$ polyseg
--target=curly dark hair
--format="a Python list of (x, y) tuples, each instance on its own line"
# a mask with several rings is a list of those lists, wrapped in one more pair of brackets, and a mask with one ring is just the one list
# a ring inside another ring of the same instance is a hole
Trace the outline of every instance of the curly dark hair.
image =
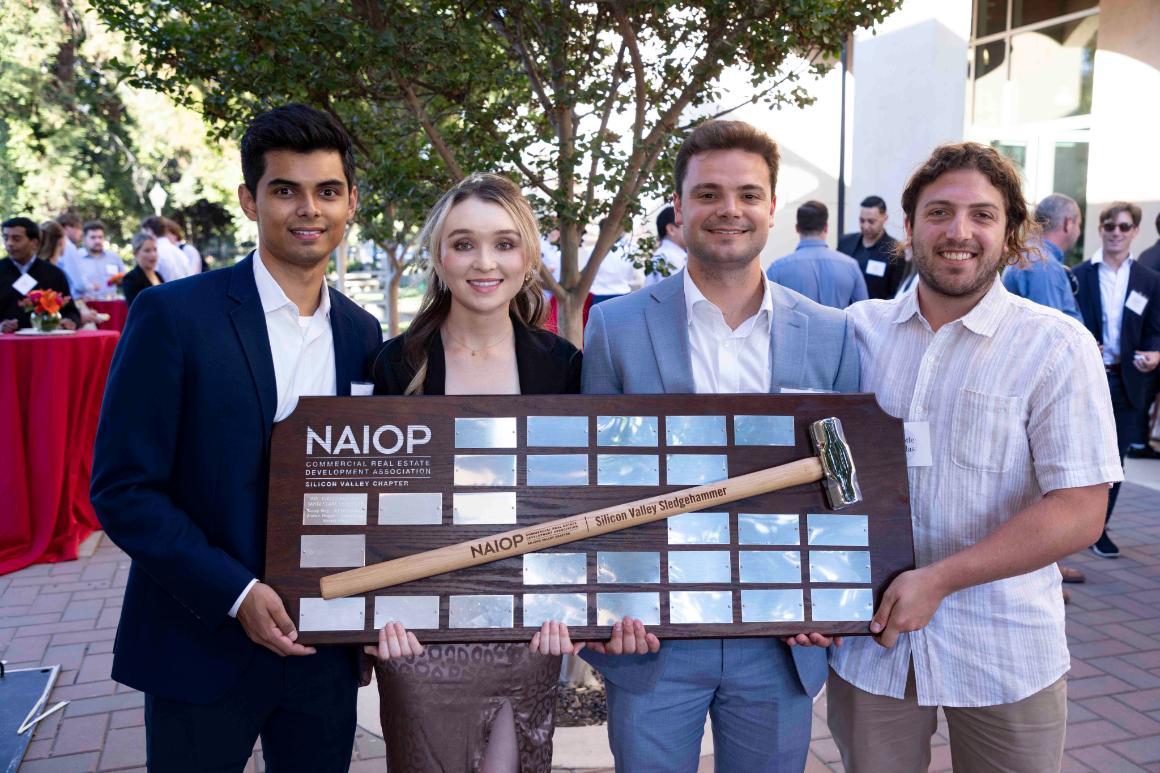
[[(981, 172), (1003, 196), (1007, 221), (1004, 257), (1005, 265), (1019, 265), (1024, 262), (1024, 256), (1036, 249), (1027, 242), (1039, 234), (1041, 229), (1035, 221), (1023, 195), (1020, 172), (1013, 162), (991, 147), (973, 142), (941, 144), (932, 154), (911, 176), (902, 194), (902, 207), (908, 223), (913, 227), (919, 197), (923, 189), (948, 172), (967, 169)], [(912, 245), (908, 238), (895, 246), (900, 256)]]

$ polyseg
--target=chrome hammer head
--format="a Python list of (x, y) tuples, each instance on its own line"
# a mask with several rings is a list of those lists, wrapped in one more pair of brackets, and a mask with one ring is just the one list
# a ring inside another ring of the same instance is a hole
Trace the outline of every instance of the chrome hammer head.
[(823, 483), (829, 504), (832, 509), (839, 510), (862, 501), (862, 496), (857, 479), (855, 466), (849, 446), (844, 436), (841, 421), (836, 418), (827, 418), (811, 423), (810, 433), (824, 472)]

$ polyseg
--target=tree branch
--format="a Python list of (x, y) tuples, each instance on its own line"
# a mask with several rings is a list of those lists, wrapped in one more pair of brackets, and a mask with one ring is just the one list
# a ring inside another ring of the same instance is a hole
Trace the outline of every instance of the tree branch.
[(634, 146), (638, 145), (642, 138), (647, 106), (647, 89), (643, 64), (636, 35), (621, 3), (616, 3), (613, 7), (613, 13), (618, 23), (622, 37), (623, 45), (627, 47), (634, 72), (635, 88), (635, 115), (633, 129), (633, 142)]
[(449, 172), (457, 181), (466, 177), (453, 152), (448, 146), (438, 128), (430, 121), (425, 108), (408, 84), (399, 78), (395, 80), (403, 92), (404, 100), (430, 140), (436, 151), (447, 167)]

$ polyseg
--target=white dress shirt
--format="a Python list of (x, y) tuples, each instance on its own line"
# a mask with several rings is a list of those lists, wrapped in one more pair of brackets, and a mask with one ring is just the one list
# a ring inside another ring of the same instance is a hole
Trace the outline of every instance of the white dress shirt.
[(691, 278), (687, 270), (682, 270), (692, 371), (696, 393), (769, 393), (771, 382), (770, 346), (772, 323), (772, 297), (767, 279), (762, 275), (764, 293), (759, 310), (733, 330), (729, 328), (720, 309), (707, 299)]
[(158, 256), (157, 271), (165, 282), (171, 282), (188, 276), (188, 260), (185, 254), (166, 237), (162, 236), (155, 239)]
[[(265, 266), (259, 253), (255, 250), (253, 264), (254, 276), (264, 313), (276, 380), (277, 404), (274, 421), (281, 421), (291, 414), (301, 396), (336, 396), (335, 352), (330, 319), (331, 303), (325, 282), (321, 285), (319, 306), (311, 317), (301, 317), (297, 306), (289, 299)], [(254, 578), (245, 588), (228, 612), (234, 618), (244, 598), (258, 580)]]
[(1131, 254), (1121, 263), (1118, 270), (1112, 268), (1102, 259), (1102, 248), (1092, 255), (1091, 261), (1097, 266), (1101, 301), (1103, 342), (1103, 360), (1106, 366), (1121, 363), (1120, 341), (1124, 306), (1127, 298), (1131, 264), (1134, 259)]
[[(912, 422), (928, 422), (933, 465), (908, 469), (916, 563), (922, 568), (975, 544), (1050, 491), (1122, 480), (1109, 393), (1094, 339), (1078, 322), (1052, 309), (1010, 294), (998, 279), (971, 312), (934, 332), (919, 311), (916, 292), (891, 300), (864, 301), (847, 310), (856, 327), (863, 391), (873, 392), (887, 414)], [(831, 665), (842, 678), (867, 692), (903, 699), (909, 665), (913, 664), (920, 706), (978, 707), (1014, 703), (1056, 682), (1069, 668), (1059, 570), (1053, 564), (1025, 574), (968, 588), (946, 596), (925, 629), (900, 635), (894, 647), (887, 650), (868, 637), (851, 637), (832, 652)]]
[[(644, 277), (643, 270), (635, 267), (629, 254), (629, 242), (627, 237), (621, 237), (612, 246), (600, 264), (590, 292), (595, 295), (613, 296), (626, 294), (642, 286)], [(581, 272), (591, 258), (591, 249), (587, 249), (582, 258)]]
[[(670, 239), (666, 238), (661, 241), (653, 257), (655, 262), (658, 258), (663, 258), (665, 262), (669, 264), (671, 275), (684, 268), (687, 260), (687, 252)], [(644, 286), (656, 284), (666, 277), (656, 272), (645, 276)]]

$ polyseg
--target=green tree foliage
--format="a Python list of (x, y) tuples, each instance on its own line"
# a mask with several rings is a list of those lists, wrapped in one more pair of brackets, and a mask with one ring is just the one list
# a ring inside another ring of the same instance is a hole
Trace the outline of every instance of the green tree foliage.
[[(132, 73), (135, 83), (168, 93), (214, 119), (223, 135), (233, 135), (257, 109), (295, 99), (330, 110), (351, 131), (360, 149), (367, 230), (382, 242), (402, 244), (442, 189), (473, 170), (500, 170), (519, 178), (542, 216), (560, 226), (561, 281), (544, 277), (560, 302), (562, 332), (575, 342), (581, 338), (580, 310), (600, 263), (616, 237), (616, 224), (637, 213), (642, 197), (671, 195), (671, 161), (676, 146), (695, 122), (741, 106), (721, 103), (720, 76), (727, 67), (742, 67), (751, 83), (751, 101), (777, 106), (810, 102), (798, 79), (834, 57), (852, 30), (882, 20), (900, 0), (694, 0), (679, 3), (662, 0), (531, 0), (517, 3), (486, 0), (279, 0), (104, 0), (101, 12), (109, 24), (139, 44), (142, 56)], [(580, 242), (585, 225), (606, 219), (586, 267), (579, 266)]]
[(128, 236), (144, 214), (151, 213), (146, 191), (159, 178), (170, 190), (170, 202), (177, 206), (207, 197), (221, 202), (226, 189), (191, 172), (195, 168), (211, 176), (221, 168), (221, 149), (206, 145), (200, 119), (193, 113), (178, 111), (161, 95), (139, 93), (125, 87), (111, 61), (126, 52), (124, 41), (102, 26), (85, 0), (0, 0), (0, 13), (5, 20), (0, 30), (0, 78), (4, 84), (5, 99), (0, 102), (0, 209), (5, 215), (22, 214), (47, 218), (70, 207), (84, 217), (100, 217), (108, 223), (114, 238)]

